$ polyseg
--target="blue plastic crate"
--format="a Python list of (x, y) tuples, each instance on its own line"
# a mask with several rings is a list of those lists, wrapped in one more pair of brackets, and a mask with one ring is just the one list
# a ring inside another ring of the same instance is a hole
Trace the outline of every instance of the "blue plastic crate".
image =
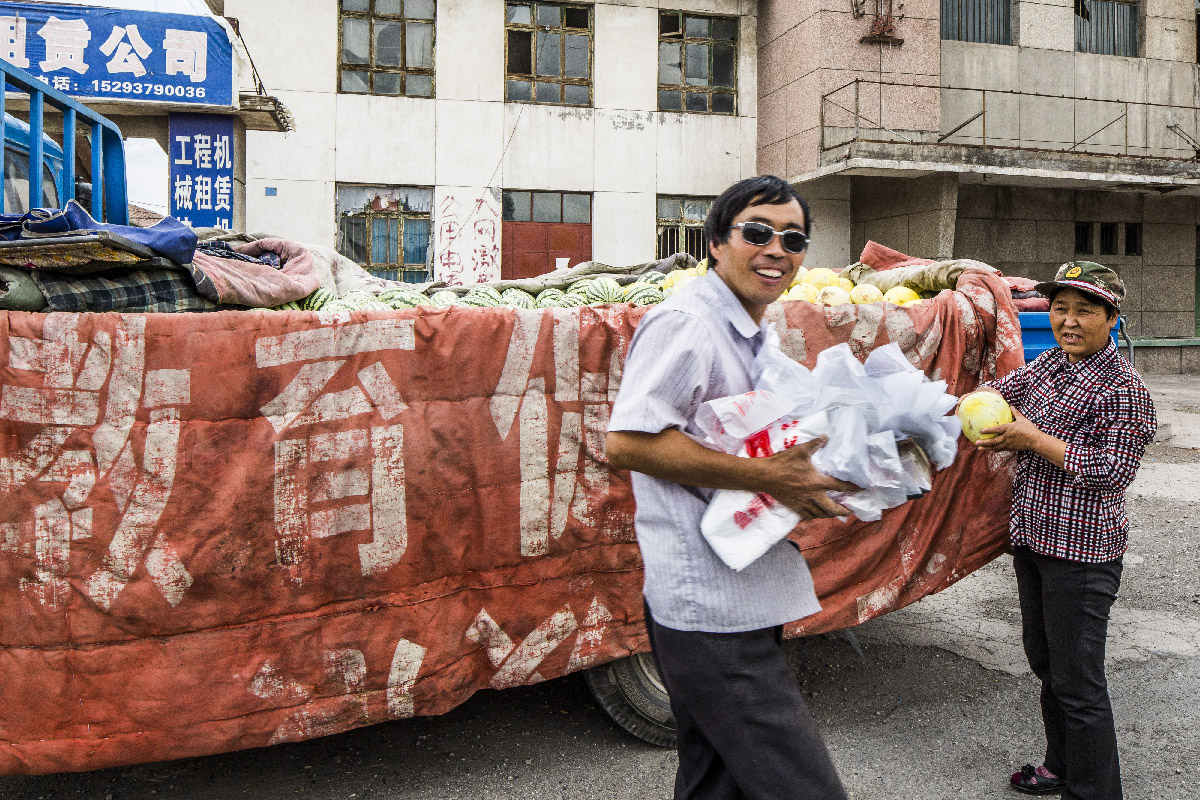
[[(1024, 356), (1026, 364), (1044, 352), (1057, 346), (1051, 328), (1048, 312), (1018, 312), (1023, 342)], [(1122, 319), (1118, 317), (1118, 321), (1111, 334), (1113, 341), (1119, 345), (1118, 333), (1123, 323)]]

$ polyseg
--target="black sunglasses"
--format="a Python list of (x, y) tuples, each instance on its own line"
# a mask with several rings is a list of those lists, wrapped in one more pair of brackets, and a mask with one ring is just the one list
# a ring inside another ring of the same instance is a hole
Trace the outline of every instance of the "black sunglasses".
[(731, 226), (741, 230), (741, 235), (746, 242), (756, 246), (766, 246), (774, 236), (779, 236), (782, 247), (787, 253), (798, 254), (806, 251), (809, 240), (808, 235), (801, 231), (792, 229), (782, 231), (778, 231), (763, 223), (755, 222), (744, 222)]

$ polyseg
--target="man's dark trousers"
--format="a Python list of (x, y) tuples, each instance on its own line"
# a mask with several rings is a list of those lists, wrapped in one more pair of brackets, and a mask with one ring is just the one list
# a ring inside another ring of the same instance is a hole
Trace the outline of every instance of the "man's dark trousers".
[(782, 629), (778, 627), (739, 633), (682, 632), (654, 623), (647, 608), (646, 620), (654, 655), (670, 697), (677, 726), (679, 761), (674, 800), (845, 800), (846, 795), (827, 750), (780, 649)]
[(1122, 570), (1121, 559), (1097, 564), (1084, 563), (1041, 555), (1025, 547), (1015, 547), (1014, 559), (1022, 616), (1024, 645), (1031, 669), (1042, 682), (1041, 706), (1047, 741), (1045, 767), (1066, 781), (1064, 796), (1068, 800), (1122, 800), (1120, 769), (1114, 722), (1104, 669), (1105, 649), (1109, 613), (1119, 587)]

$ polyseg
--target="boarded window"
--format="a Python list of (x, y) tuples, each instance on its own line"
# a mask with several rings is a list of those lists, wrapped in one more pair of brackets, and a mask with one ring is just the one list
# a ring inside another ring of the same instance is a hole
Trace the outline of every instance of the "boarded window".
[(735, 114), (737, 89), (738, 18), (705, 16), (676, 11), (664, 11), (660, 13), (658, 55), (658, 106), (660, 110), (726, 114)]
[(541, 2), (509, 2), (506, 9), (506, 100), (516, 102), (531, 102), (591, 106), (592, 24), (592, 11), (590, 7)]
[(337, 188), (338, 251), (373, 273), (389, 279), (420, 283), (431, 280), (429, 257), (431, 229), (430, 222), (432, 190), (426, 187), (374, 186), (339, 184)]
[(339, 92), (348, 93), (433, 97), (435, 0), (341, 0), (339, 10)]
[(1010, 45), (1012, 41), (1012, 25), (1011, 18), (1012, 0), (941, 0), (941, 39), (949, 40)]
[(1081, 52), (1136, 57), (1138, 49), (1138, 7), (1136, 3), (1118, 2), (1111, 0), (1082, 0), (1088, 12), (1087, 18), (1078, 14), (1074, 17), (1075, 31), (1075, 50)]
[(704, 197), (658, 196), (657, 201), (657, 258), (666, 258), (677, 253), (686, 252), (698, 260), (708, 256), (704, 225), (714, 198)]

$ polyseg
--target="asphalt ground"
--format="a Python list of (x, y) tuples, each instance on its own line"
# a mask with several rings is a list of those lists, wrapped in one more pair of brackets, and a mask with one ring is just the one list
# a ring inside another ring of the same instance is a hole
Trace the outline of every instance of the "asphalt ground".
[[(446, 715), (386, 723), (312, 741), (201, 758), (73, 774), (0, 778), (0, 800), (134, 800), (238, 798), (341, 800), (573, 800), (670, 798), (676, 761), (674, 752), (641, 743), (618, 729), (596, 705), (579, 675), (529, 687), (480, 693)], [(1025, 666), (1010, 558), (1002, 557), (942, 593), (853, 629), (854, 641), (837, 633), (786, 642), (788, 658), (852, 797), (858, 800), (1016, 799), (1006, 777), (1023, 762), (1039, 762), (1043, 746), (1038, 705), (1038, 683)], [(1131, 800), (1194, 800), (1200, 796), (1200, 484), (1200, 377), (1164, 376), (1149, 379), (1162, 419), (1171, 423), (1171, 437), (1150, 447), (1127, 501), (1132, 531), (1121, 591), (1109, 629), (1108, 672), (1122, 757), (1125, 794)]]

